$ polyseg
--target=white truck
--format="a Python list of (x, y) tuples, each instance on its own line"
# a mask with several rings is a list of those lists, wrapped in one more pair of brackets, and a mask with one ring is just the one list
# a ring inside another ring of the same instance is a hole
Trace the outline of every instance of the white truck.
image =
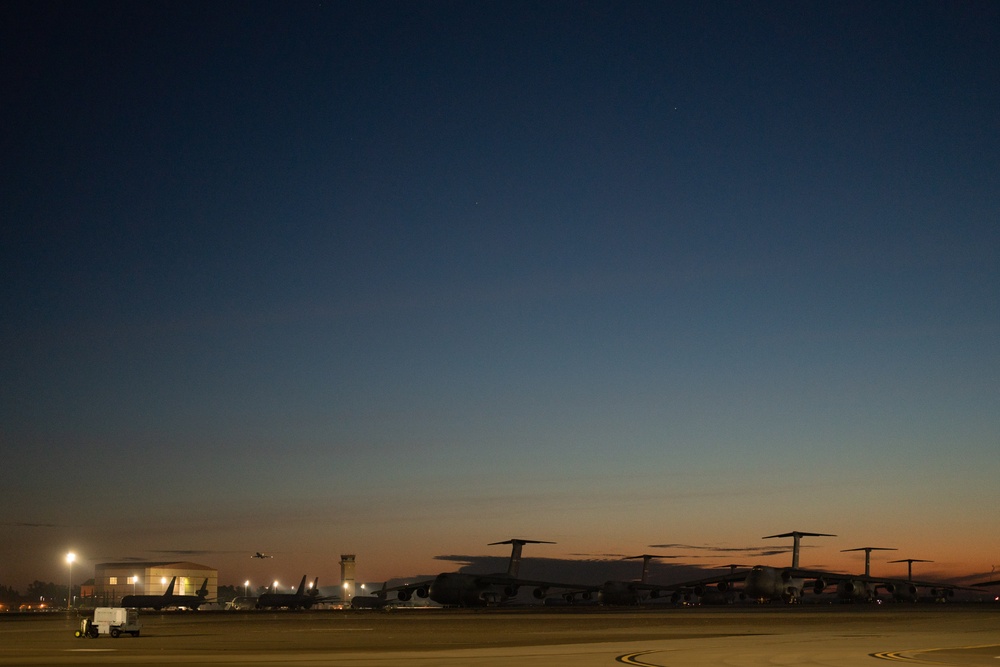
[(128, 633), (134, 636), (139, 636), (141, 626), (138, 620), (138, 610), (134, 608), (114, 607), (96, 607), (93, 618), (86, 618), (82, 620), (80, 629), (75, 632), (76, 637), (87, 637), (96, 638), (100, 635), (109, 635), (115, 638), (119, 637), (122, 633)]

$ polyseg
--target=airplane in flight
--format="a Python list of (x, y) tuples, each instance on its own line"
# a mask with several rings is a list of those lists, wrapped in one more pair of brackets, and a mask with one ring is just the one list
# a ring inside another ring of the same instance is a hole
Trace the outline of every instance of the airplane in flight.
[(328, 601), (333, 598), (319, 596), (318, 577), (306, 587), (306, 575), (303, 576), (295, 593), (280, 593), (274, 592), (260, 594), (255, 605), (257, 609), (286, 607), (290, 609), (308, 609), (318, 603)]
[(441, 573), (431, 580), (405, 584), (381, 590), (378, 594), (384, 596), (389, 592), (395, 592), (398, 600), (406, 602), (414, 595), (421, 598), (427, 598), (443, 606), (481, 607), (503, 603), (517, 596), (520, 587), (534, 587), (533, 594), (536, 599), (544, 599), (549, 588), (582, 589), (586, 586), (524, 579), (518, 577), (523, 544), (552, 544), (553, 542), (514, 538), (487, 546), (510, 544), (512, 548), (506, 573), (484, 574), (475, 574), (456, 572)]
[(171, 580), (164, 594), (160, 595), (153, 595), (145, 594), (124, 596), (120, 603), (120, 607), (147, 608), (152, 608), (158, 611), (171, 607), (192, 609), (197, 610), (200, 605), (207, 602), (206, 597), (208, 593), (207, 577), (201, 588), (197, 590), (195, 595), (182, 595), (174, 594), (175, 585), (177, 577), (175, 576)]
[(581, 590), (574, 590), (564, 593), (562, 597), (567, 602), (572, 603), (576, 601), (577, 597), (585, 601), (590, 601), (595, 593), (599, 604), (613, 606), (636, 606), (660, 597), (671, 588), (648, 583), (649, 562), (656, 558), (675, 558), (679, 556), (671, 556), (651, 554), (642, 555), (626, 557), (625, 560), (642, 559), (643, 563), (641, 577), (638, 581), (619, 581), (609, 580), (598, 586), (585, 587)]
[(273, 556), (264, 554), (263, 553), (258, 551), (250, 557), (253, 559), (264, 559), (273, 558)]

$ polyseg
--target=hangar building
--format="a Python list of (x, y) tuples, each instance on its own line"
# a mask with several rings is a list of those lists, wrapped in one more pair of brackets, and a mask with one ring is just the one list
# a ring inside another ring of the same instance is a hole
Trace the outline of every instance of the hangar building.
[(177, 577), (173, 593), (180, 595), (195, 595), (197, 590), (207, 581), (208, 592), (206, 599), (212, 601), (218, 598), (218, 571), (208, 566), (189, 562), (138, 562), (103, 563), (95, 565), (95, 572), (93, 601), (96, 606), (114, 606), (126, 595), (136, 594), (163, 595), (172, 577)]

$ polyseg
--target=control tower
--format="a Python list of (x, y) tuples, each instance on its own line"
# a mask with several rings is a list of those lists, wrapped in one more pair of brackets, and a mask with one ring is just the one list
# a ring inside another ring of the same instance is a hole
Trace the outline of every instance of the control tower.
[(351, 599), (355, 596), (355, 554), (342, 554), (340, 562), (341, 570), (342, 598), (345, 603), (349, 603)]

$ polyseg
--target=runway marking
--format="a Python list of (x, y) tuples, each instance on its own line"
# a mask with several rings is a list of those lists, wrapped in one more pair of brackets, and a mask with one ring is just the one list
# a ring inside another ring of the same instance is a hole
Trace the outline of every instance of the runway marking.
[(904, 655), (902, 654), (907, 651), (893, 651), (891, 652), (882, 652), (869, 654), (874, 658), (884, 660), (902, 662), (910, 664), (941, 665), (943, 663), (922, 660)]
[(67, 652), (114, 652), (118, 649), (108, 648), (77, 648), (75, 649), (66, 649)]
[(638, 667), (666, 667), (663, 665), (642, 661), (636, 658), (653, 653), (662, 652), (660, 649), (653, 649), (621, 655), (616, 657), (616, 661), (621, 663)]
[(962, 646), (956, 647), (940, 647), (921, 649), (913, 649), (901, 651), (894, 651), (874, 653), (869, 656), (879, 659), (891, 661), (902, 662), (909, 664), (939, 665), (945, 664), (938, 661), (931, 661), (905, 655), (905, 653), (928, 653), (936, 651), (949, 650), (970, 650), (988, 648), (999, 646), (995, 644), (987, 644), (985, 645)]

